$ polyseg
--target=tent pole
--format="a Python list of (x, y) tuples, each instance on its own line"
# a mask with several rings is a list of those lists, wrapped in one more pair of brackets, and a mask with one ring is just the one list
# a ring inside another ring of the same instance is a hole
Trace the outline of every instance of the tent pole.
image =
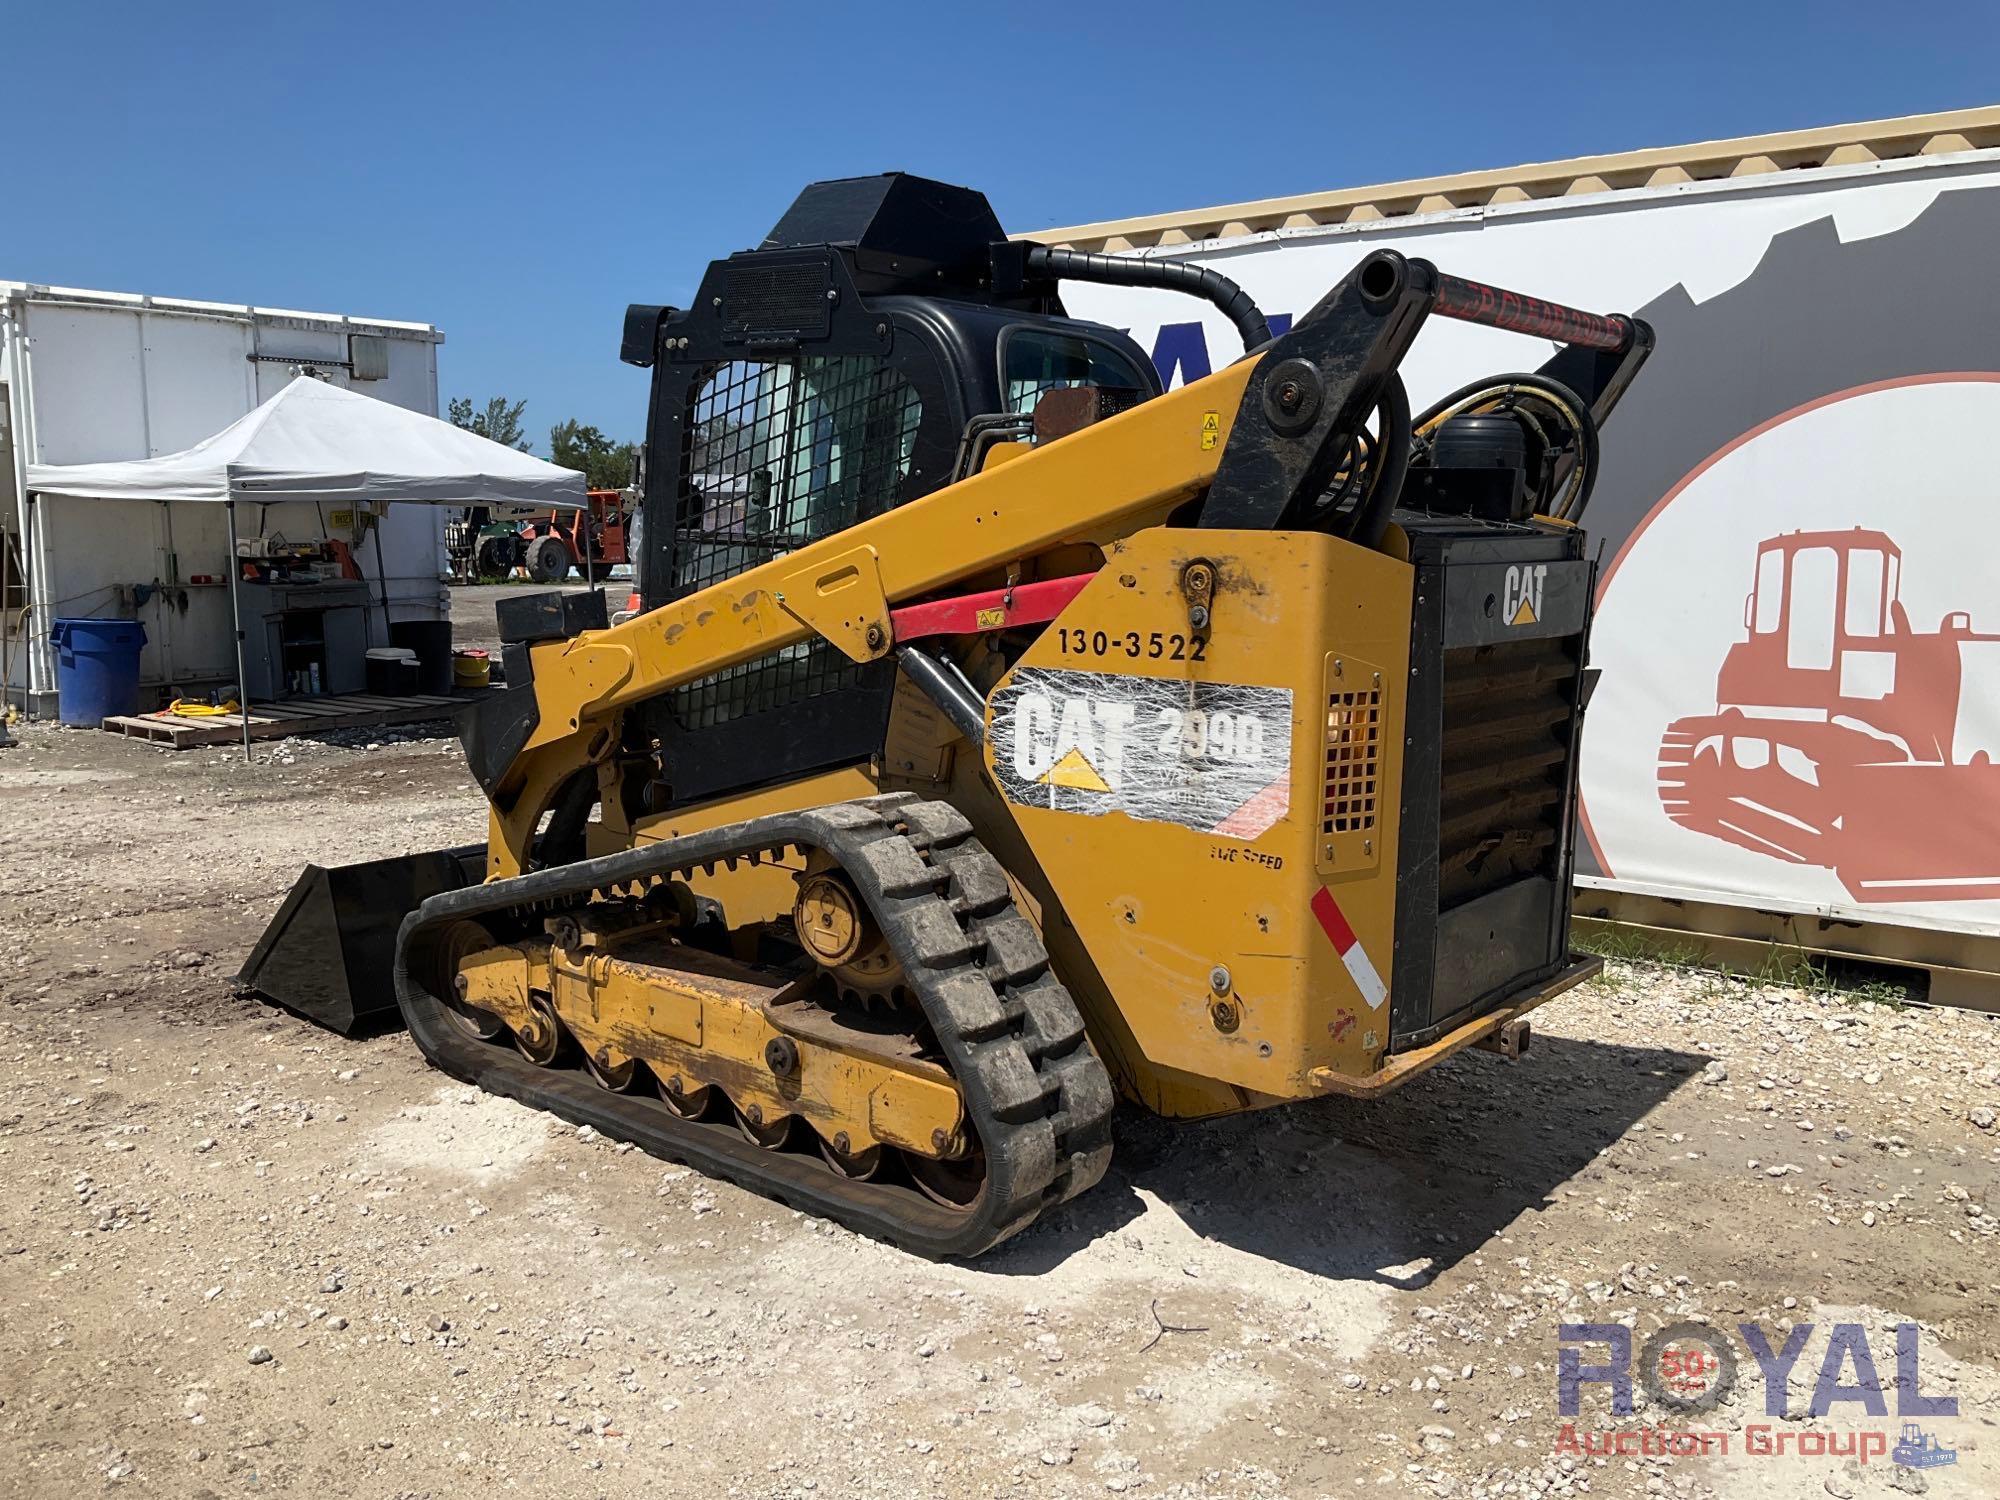
[(386, 579), (386, 571), (381, 536), (386, 517), (386, 504), (375, 514), (372, 532), (377, 559), (377, 581), (381, 591), (382, 613), (384, 632), (383, 647), (393, 646), (392, 633), (389, 611), (389, 591)]
[(254, 763), (251, 748), (250, 714), (251, 710), (244, 661), (244, 637), (240, 607), (240, 584), (241, 561), (238, 555), (238, 535), (235, 502), (233, 497), (227, 504), (229, 587), (235, 652), (239, 713), (242, 723), (244, 756), (246, 764)]

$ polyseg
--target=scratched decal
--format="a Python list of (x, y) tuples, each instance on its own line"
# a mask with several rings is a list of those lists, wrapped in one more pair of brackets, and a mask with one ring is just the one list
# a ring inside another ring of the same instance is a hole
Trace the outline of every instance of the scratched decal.
[(1293, 693), (1287, 688), (1158, 679), (1060, 669), (1021, 668), (992, 699), (990, 732), (995, 768), (1004, 796), (1018, 804), (1089, 815), (1115, 812), (1247, 840), (1257, 838), (1289, 811)]

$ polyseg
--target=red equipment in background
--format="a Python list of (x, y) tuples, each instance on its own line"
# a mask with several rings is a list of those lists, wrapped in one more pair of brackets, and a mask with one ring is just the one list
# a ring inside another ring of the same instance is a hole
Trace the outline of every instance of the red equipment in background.
[(627, 521), (624, 490), (592, 489), (587, 491), (588, 509), (558, 511), (521, 523), (522, 563), (537, 583), (561, 582), (572, 571), (600, 576), (609, 567), (627, 562)]
[(1991, 704), (2000, 688), (2000, 635), (1979, 634), (1966, 611), (1948, 611), (1934, 632), (1915, 631), (1900, 597), (1902, 552), (1885, 533), (1857, 528), (1847, 532), (1798, 532), (1765, 541), (1758, 547), (1754, 589), (1744, 604), (1747, 637), (1730, 648), (1719, 673), (1717, 714), (1676, 719), (1665, 732), (1658, 762), (1659, 797), (1668, 816), (1683, 826), (1769, 857), (1831, 868), (1857, 901), (2000, 900), (2000, 771), (1993, 758), (2000, 722), (1972, 725), (1963, 709)]

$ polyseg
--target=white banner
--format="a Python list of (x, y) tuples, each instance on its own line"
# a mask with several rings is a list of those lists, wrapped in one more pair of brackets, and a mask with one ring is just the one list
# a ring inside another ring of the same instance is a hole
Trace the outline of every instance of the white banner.
[[(1411, 223), (1261, 236), (1201, 248), (1190, 256), (1242, 282), (1282, 329), (1370, 250), (1387, 245), (1461, 275), (1598, 312), (1639, 312), (1655, 326), (1659, 349), (1606, 429), (1604, 471), (1585, 525), (1604, 544), (1592, 662), (1603, 670), (1583, 740), (1581, 880), (1615, 889), (2000, 934), (2000, 487), (1993, 445), (2000, 430), (2000, 290), (1987, 267), (2000, 234), (2000, 153), (1939, 163), (1879, 165), (1440, 215)], [(1075, 285), (1064, 288), (1071, 312), (1129, 329), (1173, 384), (1207, 373), (1240, 353), (1232, 328), (1202, 304), (1168, 294)], [(1552, 350), (1545, 343), (1433, 319), (1403, 368), (1416, 407), (1479, 375), (1536, 367)]]

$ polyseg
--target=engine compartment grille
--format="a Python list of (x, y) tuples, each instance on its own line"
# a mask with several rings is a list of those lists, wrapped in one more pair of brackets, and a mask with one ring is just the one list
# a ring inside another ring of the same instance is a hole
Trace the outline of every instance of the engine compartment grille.
[(1555, 878), (1563, 837), (1577, 666), (1575, 638), (1552, 637), (1462, 648), (1444, 652), (1439, 818), (1439, 911), (1446, 911), (1529, 875)]
[(1330, 693), (1328, 702), (1322, 835), (1372, 830), (1376, 826), (1379, 770), (1381, 690), (1374, 688)]

